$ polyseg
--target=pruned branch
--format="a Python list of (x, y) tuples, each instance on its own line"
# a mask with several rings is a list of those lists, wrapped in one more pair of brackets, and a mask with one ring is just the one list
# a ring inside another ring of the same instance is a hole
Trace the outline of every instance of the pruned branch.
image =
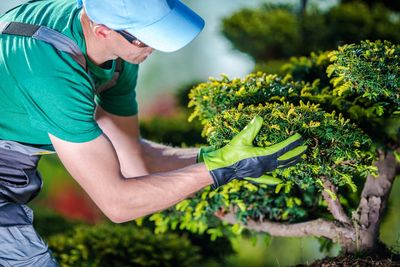
[(355, 234), (351, 227), (343, 227), (331, 222), (321, 219), (300, 223), (289, 224), (266, 221), (262, 221), (258, 222), (253, 220), (248, 220), (246, 224), (238, 222), (233, 212), (223, 213), (215, 213), (218, 218), (231, 224), (239, 223), (247, 229), (253, 230), (259, 232), (265, 232), (273, 236), (292, 237), (303, 237), (307, 236), (324, 237), (339, 243), (343, 243), (343, 240), (355, 240)]
[[(327, 203), (328, 205), (328, 209), (336, 220), (342, 223), (347, 224), (351, 224), (351, 222), (349, 218), (346, 214), (338, 198), (333, 199), (328, 192), (324, 190), (322, 193), (323, 197)], [(323, 182), (323, 187), (336, 195), (337, 195), (337, 191), (335, 186), (327, 179), (324, 177), (322, 178), (321, 178)]]

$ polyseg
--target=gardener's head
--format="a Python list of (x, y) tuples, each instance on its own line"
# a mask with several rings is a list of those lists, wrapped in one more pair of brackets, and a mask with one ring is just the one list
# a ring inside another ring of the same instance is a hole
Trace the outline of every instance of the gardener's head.
[(78, 4), (84, 6), (85, 14), (96, 28), (96, 35), (112, 38), (121, 45), (125, 45), (129, 42), (131, 46), (141, 49), (151, 51), (153, 49), (165, 52), (173, 52), (183, 47), (193, 40), (201, 31), (204, 26), (204, 22), (202, 18), (178, 0), (78, 0)]

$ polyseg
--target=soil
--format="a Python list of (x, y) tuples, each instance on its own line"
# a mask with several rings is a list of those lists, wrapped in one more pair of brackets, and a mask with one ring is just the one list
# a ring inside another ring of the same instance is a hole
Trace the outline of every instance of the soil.
[(353, 255), (346, 255), (333, 258), (327, 258), (320, 260), (314, 262), (309, 265), (298, 265), (297, 267), (309, 266), (314, 267), (372, 267), (379, 267), (396, 266), (400, 267), (400, 260), (398, 257), (397, 259), (393, 258), (380, 259), (369, 256), (364, 257), (360, 258), (356, 257)]
[(308, 265), (299, 265), (295, 267), (303, 267), (307, 266), (316, 267), (382, 267), (393, 266), (400, 267), (400, 254), (394, 254), (384, 246), (380, 246), (377, 250), (372, 253), (366, 253), (362, 255), (356, 255), (352, 254), (340, 255), (338, 257), (321, 259), (314, 262)]

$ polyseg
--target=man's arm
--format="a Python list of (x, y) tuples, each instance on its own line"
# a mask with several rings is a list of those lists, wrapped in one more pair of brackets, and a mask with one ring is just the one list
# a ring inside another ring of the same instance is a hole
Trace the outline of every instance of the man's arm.
[(124, 177), (121, 172), (118, 158), (112, 143), (103, 135), (89, 142), (81, 143), (73, 143), (62, 140), (50, 134), (50, 138), (59, 157), (66, 168), (74, 178), (109, 219), (115, 222), (123, 222), (135, 219), (167, 208), (175, 204), (208, 185), (212, 184), (213, 181), (204, 164), (198, 164), (174, 171), (149, 175), (144, 175), (129, 179), (127, 179), (132, 177)]
[(141, 175), (149, 173), (162, 172), (169, 171), (185, 167), (195, 163), (198, 151), (196, 148), (174, 148), (159, 144), (146, 140), (140, 138), (138, 118), (137, 116), (124, 117), (111, 114), (98, 107), (95, 116), (97, 122), (105, 134), (110, 140), (114, 147), (118, 156), (121, 166), (122, 173), (127, 177)]
[(142, 147), (143, 154), (143, 158), (146, 163), (150, 172), (151, 173), (168, 171), (184, 167), (190, 165), (195, 164), (199, 148), (176, 148), (160, 144), (144, 139), (140, 139), (140, 143)]

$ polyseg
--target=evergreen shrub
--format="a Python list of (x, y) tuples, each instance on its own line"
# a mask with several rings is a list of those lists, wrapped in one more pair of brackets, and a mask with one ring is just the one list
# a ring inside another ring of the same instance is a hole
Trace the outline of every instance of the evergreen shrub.
[(265, 5), (257, 9), (244, 9), (223, 20), (223, 33), (232, 43), (235, 48), (251, 55), (255, 60), (262, 59), (286, 58), (296, 54), (296, 46), (299, 42), (300, 37), (297, 24), (297, 17), (289, 7)]
[(198, 121), (191, 123), (188, 122), (189, 113), (185, 110), (178, 111), (178, 113), (168, 117), (156, 117), (148, 118), (141, 120), (140, 125), (141, 136), (146, 139), (156, 142), (173, 146), (185, 147), (186, 146), (195, 146), (206, 143), (206, 141), (201, 135), (202, 129), (202, 125)]
[(292, 56), (304, 56), (313, 51), (322, 51), (334, 49), (339, 45), (349, 44), (367, 39), (372, 40), (384, 39), (393, 42), (400, 40), (400, 16), (382, 5), (371, 7), (361, 2), (352, 2), (337, 5), (324, 12), (314, 8), (308, 8), (304, 14), (299, 14), (295, 8), (267, 5), (251, 9), (243, 9), (224, 19), (222, 32), (231, 42), (233, 47), (251, 56), (257, 63), (266, 62), (277, 59), (286, 59)]
[(292, 80), (297, 81), (301, 81), (310, 83), (314, 83), (318, 79), (318, 87), (323, 88), (330, 87), (330, 79), (327, 75), (326, 70), (330, 63), (330, 59), (329, 57), (330, 51), (323, 52), (311, 52), (309, 56), (293, 57), (280, 68), (279, 74), (285, 76), (289, 75)]
[(354, 103), (360, 103), (361, 106), (367, 109), (373, 108), (367, 117), (396, 114), (400, 112), (400, 45), (396, 45), (386, 41), (383, 42), (379, 41), (374, 42), (364, 41), (357, 45), (353, 44), (340, 47), (338, 50), (331, 53), (330, 60), (334, 63), (327, 68), (328, 75), (333, 77), (332, 82), (334, 88), (333, 93), (338, 96), (353, 100)]
[[(385, 42), (374, 42), (364, 41), (359, 44), (344, 46), (331, 53), (316, 54), (310, 59), (293, 59), (286, 69), (286, 76), (282, 78), (277, 75), (270, 75), (261, 73), (251, 74), (242, 79), (230, 79), (224, 75), (221, 79), (212, 79), (195, 87), (190, 94), (190, 105), (194, 110), (190, 119), (198, 118), (204, 126), (203, 134), (207, 137), (209, 144), (217, 148), (225, 146), (256, 114), (264, 118), (264, 123), (253, 144), (260, 146), (267, 146), (281, 141), (295, 133), (300, 133), (309, 148), (303, 162), (289, 168), (272, 172), (271, 175), (280, 180), (277, 186), (255, 185), (245, 181), (234, 181), (214, 191), (207, 188), (192, 198), (185, 200), (169, 211), (152, 215), (150, 219), (156, 223), (159, 233), (171, 228), (185, 229), (199, 233), (208, 233), (214, 238), (225, 235), (242, 233), (243, 226), (238, 223), (227, 227), (213, 215), (218, 212), (233, 211), (238, 222), (257, 221), (265, 219), (278, 222), (298, 222), (318, 218), (326, 218), (330, 216), (321, 193), (328, 193), (333, 200), (339, 200), (349, 217), (359, 202), (360, 193), (358, 188), (363, 185), (368, 174), (377, 175), (377, 168), (371, 164), (377, 160), (375, 142), (371, 139), (372, 127), (360, 127), (362, 120), (357, 119), (350, 111), (353, 106), (357, 106), (366, 114), (370, 111), (371, 105), (380, 105), (382, 112), (373, 114), (378, 119), (387, 120), (383, 115), (395, 116), (399, 108), (398, 65), (398, 46)], [(320, 83), (321, 78), (327, 80), (331, 79), (331, 83), (321, 88)], [(331, 192), (325, 183), (333, 184), (338, 193)], [(309, 81), (294, 81), (297, 73)], [(316, 70), (317, 75), (308, 75), (307, 70)], [(328, 70), (326, 76), (318, 71)], [(368, 75), (370, 69), (375, 69), (375, 73)], [(399, 137), (395, 143), (399, 146)]]
[(62, 266), (108, 266), (106, 267), (119, 266), (198, 266), (201, 260), (198, 247), (191, 245), (190, 241), (184, 236), (178, 236), (177, 234), (167, 233), (163, 235), (155, 235), (150, 229), (133, 227), (132, 224), (128, 225), (117, 225), (104, 224), (96, 226), (86, 225), (79, 226), (66, 233), (52, 236), (48, 240), (50, 248), (56, 258)]
[(84, 223), (82, 221), (69, 219), (58, 213), (52, 210), (43, 208), (38, 206), (34, 208), (34, 219), (33, 223), (36, 230), (42, 238), (46, 239), (53, 235), (67, 232), (79, 225), (81, 225)]
[(292, 57), (289, 62), (281, 68), (280, 74), (290, 80), (308, 82), (321, 89), (313, 96), (306, 99), (319, 104), (325, 110), (330, 112), (334, 110), (342, 113), (356, 123), (376, 141), (387, 139), (394, 141), (399, 140), (400, 136), (399, 104), (400, 72), (400, 46), (386, 41), (366, 41), (356, 44), (344, 45), (336, 50), (317, 53), (313, 53), (308, 57)]

